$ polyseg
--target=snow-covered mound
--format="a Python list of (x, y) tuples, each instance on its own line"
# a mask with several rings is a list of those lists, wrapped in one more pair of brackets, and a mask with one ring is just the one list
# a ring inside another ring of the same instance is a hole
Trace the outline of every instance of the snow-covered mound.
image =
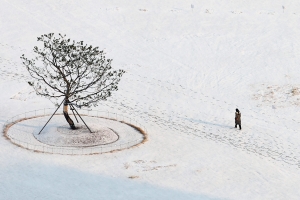
[(89, 146), (93, 146), (113, 143), (114, 142), (119, 138), (118, 134), (111, 129), (106, 127), (96, 128), (92, 128), (93, 130), (91, 134), (88, 129), (88, 128), (82, 125), (75, 130), (69, 129), (71, 128), (67, 126), (63, 126), (57, 127), (57, 131), (49, 131), (46, 133), (35, 135), (36, 139), (43, 143), (55, 146), (81, 147)]

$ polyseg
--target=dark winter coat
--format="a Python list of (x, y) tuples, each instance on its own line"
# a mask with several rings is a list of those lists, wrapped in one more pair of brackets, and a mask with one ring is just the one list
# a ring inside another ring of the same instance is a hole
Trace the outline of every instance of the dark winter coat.
[(241, 124), (241, 113), (239, 112), (235, 112), (235, 123), (237, 124)]

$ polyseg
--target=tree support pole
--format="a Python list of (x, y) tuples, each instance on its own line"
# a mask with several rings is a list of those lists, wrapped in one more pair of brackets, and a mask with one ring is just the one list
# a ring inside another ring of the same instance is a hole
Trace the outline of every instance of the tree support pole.
[(73, 110), (75, 110), (70, 106), (72, 112), (77, 122), (78, 124), (79, 122)]
[(38, 134), (39, 135), (42, 131), (52, 118), (55, 114), (64, 101), (64, 99), (61, 103), (52, 115), (43, 127)]
[(91, 134), (92, 132), (85, 122), (77, 111), (72, 104), (69, 104), (72, 109), (74, 109), (77, 114), (83, 122), (90, 132)]

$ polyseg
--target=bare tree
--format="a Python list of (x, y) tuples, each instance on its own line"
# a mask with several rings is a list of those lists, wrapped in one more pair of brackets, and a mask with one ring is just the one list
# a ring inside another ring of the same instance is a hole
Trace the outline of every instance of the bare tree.
[(34, 89), (37, 95), (43, 96), (50, 99), (64, 97), (63, 113), (72, 130), (76, 128), (68, 113), (68, 105), (72, 104), (79, 107), (86, 106), (84, 107), (97, 106), (100, 100), (105, 100), (110, 96), (112, 91), (116, 91), (118, 88), (117, 86), (125, 70), (112, 70), (111, 64), (112, 60), (110, 59), (106, 59), (103, 51), (98, 50), (98, 47), (93, 47), (84, 43), (83, 41), (78, 42), (72, 41), (65, 36), (60, 34), (56, 38), (52, 32), (38, 37), (37, 40), (43, 43), (43, 48), (38, 48), (36, 45), (33, 50), (36, 55), (34, 59), (29, 59), (22, 55), (21, 58), (24, 64), (32, 78), (32, 80), (28, 82)]

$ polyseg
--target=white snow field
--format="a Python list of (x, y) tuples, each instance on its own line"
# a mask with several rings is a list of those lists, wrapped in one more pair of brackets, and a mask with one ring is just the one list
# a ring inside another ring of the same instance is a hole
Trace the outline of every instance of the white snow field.
[[(38, 36), (52, 32), (66, 34), (69, 38), (99, 47), (105, 51), (107, 58), (113, 58), (112, 67), (126, 70), (118, 89), (109, 100), (92, 109), (123, 113), (139, 120), (147, 129), (148, 141), (137, 147), (111, 153), (92, 155), (63, 155), (34, 152), (14, 145), (4, 137), (0, 137), (0, 200), (59, 199), (126, 199), (130, 200), (149, 199), (181, 199), (250, 199), (300, 199), (300, 67), (300, 0), (254, 0), (250, 1), (238, 0), (201, 0), (197, 1), (175, 0), (154, 0), (150, 1), (130, 0), (123, 1), (37, 0), (2, 0), (0, 8), (0, 123), (4, 124), (7, 119), (22, 113), (55, 106), (48, 100), (37, 96), (27, 83), (28, 73), (21, 63), (20, 56), (33, 57), (32, 48), (39, 43), (35, 40)], [(242, 130), (234, 129), (234, 114), (236, 107), (242, 112)]]

